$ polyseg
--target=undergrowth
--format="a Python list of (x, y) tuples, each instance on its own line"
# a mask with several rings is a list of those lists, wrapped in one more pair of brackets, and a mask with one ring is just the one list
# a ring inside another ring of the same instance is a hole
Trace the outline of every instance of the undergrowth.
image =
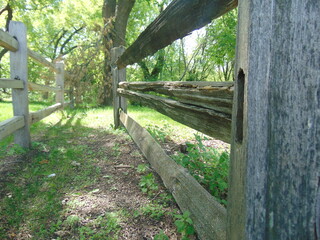
[(210, 147), (206, 147), (203, 143), (203, 139), (199, 135), (195, 135), (196, 143), (187, 143), (187, 154), (180, 153), (173, 157), (176, 162), (189, 170), (190, 174), (213, 195), (222, 204), (226, 205), (228, 186), (229, 160), (229, 154), (226, 152), (220, 152), (215, 149)]
[[(212, 147), (208, 147), (204, 145), (203, 141), (208, 139), (207, 137), (196, 134), (194, 136), (194, 140), (186, 143), (187, 148), (185, 153), (179, 153), (171, 157), (177, 162), (177, 163), (186, 168), (193, 177), (212, 195), (222, 204), (226, 205), (228, 186), (229, 162), (229, 153)], [(147, 127), (148, 132), (160, 143), (163, 143), (170, 138), (170, 134), (174, 131), (169, 125), (164, 125), (164, 127), (160, 127), (155, 125), (149, 124)]]

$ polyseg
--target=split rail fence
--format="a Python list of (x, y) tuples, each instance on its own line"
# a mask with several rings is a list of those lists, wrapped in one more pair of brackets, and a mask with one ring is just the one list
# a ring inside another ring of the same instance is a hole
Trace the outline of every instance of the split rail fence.
[[(246, 0), (239, 1), (237, 41), (234, 88), (230, 83), (182, 83), (163, 82), (149, 83), (125, 83), (125, 67), (140, 60), (204, 25), (238, 5), (238, 0), (173, 0), (163, 12), (156, 18), (126, 51), (122, 48), (114, 49), (112, 69), (114, 78), (115, 125), (122, 123), (173, 195), (181, 209), (190, 211), (199, 239), (257, 240), (320, 239), (320, 80), (320, 49), (319, 0), (292, 1)], [(230, 165), (227, 209), (218, 204), (188, 173), (169, 158), (148, 132), (127, 115), (125, 98), (134, 99), (191, 127), (224, 141), (231, 143), (231, 160)], [(147, 94), (150, 90), (162, 94), (153, 95)]]
[(152, 166), (161, 177), (165, 185), (171, 192), (182, 211), (189, 211), (196, 230), (200, 239), (226, 239), (226, 228), (227, 210), (212, 196), (182, 167), (174, 162), (164, 151), (151, 135), (128, 115), (126, 99), (134, 100), (172, 118), (177, 121), (217, 139), (230, 143), (231, 137), (232, 110), (234, 86), (234, 82), (136, 82), (127, 83), (125, 66), (138, 62), (145, 57), (152, 54), (168, 45), (177, 39), (183, 37), (192, 31), (205, 25), (213, 19), (218, 17), (231, 10), (237, 6), (237, 1), (230, 0), (216, 1), (196, 1), (175, 0), (146, 29), (127, 50), (121, 46), (111, 50), (111, 65), (113, 80), (114, 112), (114, 123), (116, 127), (122, 124), (139, 147)]
[[(60, 62), (53, 64), (37, 53), (27, 48), (27, 33), (25, 25), (23, 23), (11, 21), (9, 28), (9, 33), (0, 30), (0, 46), (10, 50), (10, 79), (0, 79), (0, 88), (12, 88), (12, 100), (14, 116), (0, 123), (0, 140), (9, 135), (14, 134), (14, 142), (26, 148), (30, 147), (31, 142), (30, 131), (30, 125), (41, 120), (56, 111), (60, 109), (65, 105), (64, 98), (64, 81), (66, 73), (64, 70), (64, 63)], [(42, 85), (28, 82), (28, 57), (45, 66), (55, 73), (56, 87)], [(56, 92), (56, 104), (35, 112), (29, 112), (29, 106), (28, 91)]]

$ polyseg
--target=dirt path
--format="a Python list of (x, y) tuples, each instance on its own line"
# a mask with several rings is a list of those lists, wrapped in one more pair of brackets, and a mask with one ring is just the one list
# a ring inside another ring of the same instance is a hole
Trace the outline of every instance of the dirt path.
[[(166, 193), (165, 189), (158, 180), (159, 190), (151, 197), (141, 192), (139, 185), (141, 176), (153, 171), (149, 169), (145, 172), (140, 174), (136, 171), (139, 165), (147, 163), (132, 140), (128, 136), (124, 135), (117, 136), (115, 135), (91, 135), (88, 140), (90, 142), (89, 147), (94, 151), (100, 150), (103, 157), (99, 158), (96, 163), (101, 168), (101, 176), (97, 180), (94, 186), (90, 186), (91, 193), (84, 196), (71, 196), (65, 199), (64, 202), (76, 201), (81, 203), (81, 207), (75, 208), (76, 214), (85, 215), (101, 215), (106, 213), (123, 211), (126, 216), (120, 223), (121, 227), (119, 234), (119, 239), (151, 239), (162, 230), (170, 239), (180, 239), (175, 228), (172, 217), (166, 215), (165, 213), (170, 213), (178, 210), (176, 205), (173, 200), (170, 200), (163, 205), (163, 209), (159, 210), (154, 210), (154, 214), (160, 215), (152, 217), (144, 212), (143, 208), (155, 203), (164, 203), (160, 196), (162, 193)], [(149, 211), (152, 211), (152, 206)]]
[[(10, 220), (4, 213), (0, 218), (0, 239), (7, 239), (109, 239), (153, 239), (158, 234), (165, 233), (169, 239), (182, 239), (174, 224), (174, 213), (178, 214), (179, 210), (171, 196), (165, 189), (156, 173), (152, 171), (134, 143), (126, 133), (122, 132), (116, 134), (108, 133), (104, 130), (94, 130), (86, 136), (75, 139), (66, 138), (68, 147), (62, 151), (66, 152), (79, 146), (86, 146), (85, 152), (88, 156), (82, 155), (72, 161), (68, 160), (72, 166), (72, 171), (79, 172), (79, 179), (82, 173), (82, 169), (88, 158), (99, 171), (96, 175), (94, 181), (80, 189), (73, 189), (70, 185), (68, 191), (58, 189), (59, 195), (58, 199), (62, 206), (59, 212), (58, 221), (50, 237), (35, 237), (31, 229), (30, 219), (24, 219), (29, 211), (24, 208), (21, 225), (9, 225)], [(6, 212), (6, 201), (17, 201), (11, 190), (5, 189), (9, 185), (15, 184), (22, 185), (22, 190), (33, 182), (19, 175), (19, 171), (27, 171), (42, 154), (45, 160), (40, 160), (41, 167), (51, 161), (48, 156), (57, 149), (48, 147), (40, 152), (39, 149), (32, 150), (25, 154), (9, 156), (0, 159), (0, 204), (0, 211)], [(158, 187), (150, 193), (143, 193), (139, 184), (142, 178), (151, 174), (156, 181), (152, 185)], [(50, 141), (50, 136), (37, 136), (35, 140), (44, 144)], [(27, 204), (25, 208), (32, 208), (37, 205), (36, 200), (30, 199), (24, 200)], [(73, 127), (59, 131), (64, 134), (74, 131), (82, 131)], [(39, 191), (47, 191), (45, 179), (43, 185), (39, 187)], [(50, 216), (45, 216), (48, 227), (52, 225)], [(41, 175), (40, 183), (46, 177)], [(55, 139), (59, 142), (64, 140)]]

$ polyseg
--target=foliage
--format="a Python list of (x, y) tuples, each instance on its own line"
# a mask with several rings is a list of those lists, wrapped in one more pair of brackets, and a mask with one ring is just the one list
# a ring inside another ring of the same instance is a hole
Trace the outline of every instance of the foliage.
[(157, 234), (154, 236), (154, 240), (169, 240), (169, 238), (162, 230), (161, 232)]
[(144, 215), (146, 215), (154, 219), (159, 220), (164, 217), (166, 211), (165, 210), (163, 206), (158, 204), (150, 203), (140, 208), (141, 213)]
[(192, 219), (190, 217), (190, 212), (186, 211), (182, 214), (184, 215), (175, 215), (173, 216), (177, 219), (175, 222), (176, 228), (177, 226), (177, 231), (182, 234), (182, 240), (188, 240), (190, 235), (193, 235), (195, 232)]
[(208, 56), (210, 61), (214, 62), (219, 69), (223, 74), (222, 80), (226, 81), (231, 80), (231, 75), (233, 71), (233, 66), (235, 58), (236, 40), (237, 13), (237, 12), (236, 8), (235, 10), (229, 12), (210, 24), (206, 28), (207, 33), (206, 36), (206, 41), (213, 43), (206, 46), (205, 53)]
[[(74, 94), (76, 98), (76, 103), (79, 104), (84, 101), (97, 104), (102, 82), (101, 65), (103, 59), (101, 52), (101, 7), (102, 2), (98, 0), (88, 1), (81, 0), (79, 1), (67, 0), (63, 1), (59, 0), (31, 1), (8, 1), (13, 9), (13, 20), (22, 22), (27, 26), (28, 38), (28, 47), (53, 62), (64, 60), (66, 66), (66, 70), (71, 73), (72, 78), (67, 78), (65, 84), (67, 88), (74, 88)], [(29, 60), (29, 81), (40, 84), (51, 85), (54, 81), (54, 75), (44, 67)], [(6, 54), (2, 60), (0, 57), (1, 77), (8, 77), (9, 73), (8, 68), (8, 54)], [(6, 17), (3, 13), (0, 17), (0, 27), (4, 26)], [(39, 100), (41, 97), (48, 98), (48, 94), (39, 94), (31, 93)], [(0, 12), (5, 3), (7, 2), (0, 3)]]
[[(96, 0), (89, 1), (81, 0), (77, 1), (71, 0), (37, 0), (17, 1), (1, 0), (0, 5), (0, 12), (9, 2), (13, 10), (13, 20), (25, 23), (27, 27), (29, 48), (39, 53), (53, 62), (64, 60), (67, 71), (71, 73), (70, 77), (66, 79), (66, 89), (73, 91), (78, 106), (90, 104), (96, 106), (104, 103), (102, 97), (110, 87), (111, 83), (106, 83), (103, 73), (105, 68), (104, 61), (108, 56), (104, 56), (105, 51), (102, 40), (105, 35), (106, 27), (103, 21), (101, 11), (104, 1)], [(127, 81), (209, 81), (228, 81), (233, 79), (233, 66), (235, 54), (237, 11), (233, 10), (210, 24), (201, 30), (201, 34), (191, 37), (197, 42), (197, 46), (190, 50), (186, 39), (176, 41), (169, 46), (153, 55), (146, 58), (141, 62), (127, 68)], [(158, 15), (170, 1), (166, 0), (137, 0), (130, 14), (125, 39), (128, 47), (138, 36)], [(29, 81), (49, 85), (54, 83), (54, 75), (44, 67), (29, 60)], [(8, 53), (0, 58), (0, 77), (5, 78), (9, 77)], [(40, 94), (32, 92), (31, 95), (34, 100), (53, 98), (52, 94)], [(0, 17), (0, 27), (4, 27), (7, 16), (4, 12)], [(11, 90), (2, 90), (1, 97)]]
[(146, 175), (141, 177), (139, 184), (140, 187), (142, 192), (146, 193), (150, 196), (154, 195), (154, 193), (158, 190), (158, 186), (155, 180), (153, 173), (150, 173)]
[(229, 154), (226, 152), (219, 153), (216, 149), (205, 147), (202, 141), (202, 139), (199, 135), (195, 135), (196, 140), (196, 144), (190, 143), (187, 144), (187, 154), (183, 154), (181, 153), (176, 156), (174, 156), (174, 160), (179, 164), (188, 169), (191, 175), (201, 184), (214, 196), (215, 196), (220, 203), (226, 204), (228, 185), (229, 161)]
[(164, 123), (164, 126), (160, 126), (152, 124), (148, 124), (146, 127), (147, 131), (159, 142), (162, 143), (160, 142), (164, 143), (166, 139), (170, 136), (171, 129), (169, 124), (168, 123)]
[(136, 170), (137, 170), (138, 173), (145, 173), (149, 168), (147, 164), (139, 164)]

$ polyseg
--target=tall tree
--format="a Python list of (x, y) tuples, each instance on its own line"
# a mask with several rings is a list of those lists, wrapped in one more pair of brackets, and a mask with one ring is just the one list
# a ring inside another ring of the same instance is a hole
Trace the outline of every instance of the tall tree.
[(229, 12), (210, 24), (206, 29), (208, 34), (206, 36), (207, 40), (213, 44), (207, 45), (207, 54), (209, 55), (209, 59), (215, 63), (218, 68), (218, 74), (223, 75), (219, 78), (224, 81), (228, 81), (231, 80), (234, 67), (233, 68), (235, 56), (236, 40), (237, 11), (236, 9)]
[(135, 3), (135, 0), (104, 0), (102, 12), (104, 23), (104, 30), (103, 43), (105, 48), (104, 51), (104, 70), (103, 68), (104, 76), (104, 81), (103, 92), (101, 98), (101, 103), (104, 105), (110, 105), (112, 102), (112, 93), (111, 88), (112, 84), (111, 79), (111, 64), (110, 51), (113, 47), (117, 47), (122, 45), (125, 46), (126, 42), (126, 32), (129, 16)]

